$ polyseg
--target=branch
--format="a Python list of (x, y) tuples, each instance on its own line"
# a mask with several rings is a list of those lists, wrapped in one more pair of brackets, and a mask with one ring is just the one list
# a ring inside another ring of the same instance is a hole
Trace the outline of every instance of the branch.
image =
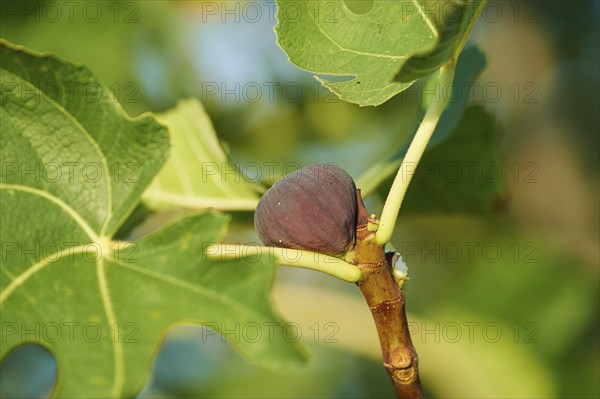
[[(368, 305), (375, 323), (379, 338), (383, 356), (383, 363), (394, 384), (398, 398), (411, 399), (419, 399), (423, 397), (423, 392), (420, 384), (418, 372), (418, 358), (410, 337), (405, 309), (405, 297), (401, 288), (395, 280), (393, 274), (393, 256), (386, 257), (383, 246), (377, 243), (375, 239), (377, 222), (376, 216), (370, 216), (368, 222), (357, 228), (356, 245), (351, 255), (353, 261), (362, 272), (362, 278), (357, 284)], [(360, 200), (359, 207), (365, 207)]]

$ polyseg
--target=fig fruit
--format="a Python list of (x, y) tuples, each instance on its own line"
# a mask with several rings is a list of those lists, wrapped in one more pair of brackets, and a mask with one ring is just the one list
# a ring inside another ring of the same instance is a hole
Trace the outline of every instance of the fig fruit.
[(334, 256), (340, 256), (353, 247), (357, 222), (357, 192), (354, 181), (348, 173), (333, 164), (313, 164), (298, 170), (277, 181), (262, 197), (257, 206), (254, 217), (255, 226), (259, 236), (265, 245), (314, 251)]

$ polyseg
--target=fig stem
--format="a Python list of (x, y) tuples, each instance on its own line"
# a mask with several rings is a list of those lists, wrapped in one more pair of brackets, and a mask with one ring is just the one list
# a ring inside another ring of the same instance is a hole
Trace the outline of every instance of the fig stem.
[(444, 94), (445, 88), (452, 83), (454, 76), (456, 61), (453, 59), (441, 68), (439, 82), (434, 100), (428, 108), (420, 125), (417, 130), (398, 171), (384, 205), (375, 239), (378, 245), (385, 245), (391, 238), (402, 203), (411, 180), (415, 173), (418, 164), (445, 108), (448, 100)]
[(269, 260), (278, 263), (279, 265), (303, 268), (319, 271), (348, 282), (356, 283), (362, 278), (362, 271), (356, 266), (338, 258), (315, 252), (286, 248), (231, 244), (211, 244), (207, 247), (206, 254), (209, 259), (218, 260), (238, 259), (242, 257), (250, 257), (257, 260), (264, 256)]

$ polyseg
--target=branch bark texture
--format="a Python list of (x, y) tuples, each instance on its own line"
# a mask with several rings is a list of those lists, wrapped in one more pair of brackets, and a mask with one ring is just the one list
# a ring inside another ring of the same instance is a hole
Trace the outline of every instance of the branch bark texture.
[(357, 284), (370, 309), (379, 336), (383, 357), (383, 363), (393, 382), (398, 398), (409, 399), (423, 398), (423, 392), (419, 380), (418, 367), (418, 358), (410, 337), (405, 309), (405, 297), (403, 291), (395, 280), (392, 273), (393, 269), (391, 258), (386, 256), (383, 246), (378, 244), (375, 239), (375, 232), (378, 221), (375, 216), (369, 216), (358, 193), (359, 213), (355, 247), (350, 261), (358, 266), (362, 272), (362, 278)]

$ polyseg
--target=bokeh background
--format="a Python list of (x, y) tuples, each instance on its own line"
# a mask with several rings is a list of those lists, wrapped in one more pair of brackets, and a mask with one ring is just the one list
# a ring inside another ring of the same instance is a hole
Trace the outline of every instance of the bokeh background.
[[(413, 340), (420, 355), (423, 383), (429, 396), (443, 398), (483, 397), (600, 398), (599, 295), (599, 49), (600, 3), (595, 1), (502, 1), (489, 1), (469, 41), (486, 53), (487, 67), (472, 86), (470, 101), (484, 108), (493, 117), (486, 129), (493, 131), (497, 175), (487, 175), (472, 182), (468, 192), (485, 191), (488, 183), (502, 188), (492, 203), (458, 195), (466, 181), (442, 186), (443, 191), (428, 190), (419, 174), (402, 210), (392, 244), (403, 253), (411, 278), (406, 287)], [(284, 173), (284, 165), (304, 165), (315, 162), (335, 162), (356, 177), (403, 146), (423, 112), (420, 96), (398, 96), (378, 108), (361, 108), (335, 99), (307, 73), (289, 64), (275, 42), (273, 1), (168, 2), (152, 1), (72, 2), (71, 14), (64, 2), (2, 1), (1, 36), (11, 42), (86, 64), (109, 87), (130, 114), (171, 109), (181, 98), (196, 97), (203, 102), (232, 160), (239, 164), (277, 162), (275, 172)], [(374, 326), (355, 286), (309, 271), (280, 269), (273, 293), (275, 305), (288, 320), (296, 322), (312, 358), (306, 366), (291, 370), (267, 370), (246, 362), (219, 337), (193, 326), (179, 328), (167, 335), (139, 398), (225, 397), (331, 398), (393, 397), (392, 387), (381, 364)], [(56, 378), (53, 358), (41, 347), (27, 345), (12, 353), (0, 366), (1, 397), (48, 397)], [(251, 212), (235, 213), (228, 240), (255, 242)], [(437, 154), (462, 166), (469, 147), (451, 137), (434, 149)], [(366, 200), (371, 212), (379, 213), (390, 183), (389, 178)], [(171, 216), (153, 215), (133, 235), (153, 230)], [(369, 11), (371, 1), (347, 1), (347, 6), (359, 13)]]

